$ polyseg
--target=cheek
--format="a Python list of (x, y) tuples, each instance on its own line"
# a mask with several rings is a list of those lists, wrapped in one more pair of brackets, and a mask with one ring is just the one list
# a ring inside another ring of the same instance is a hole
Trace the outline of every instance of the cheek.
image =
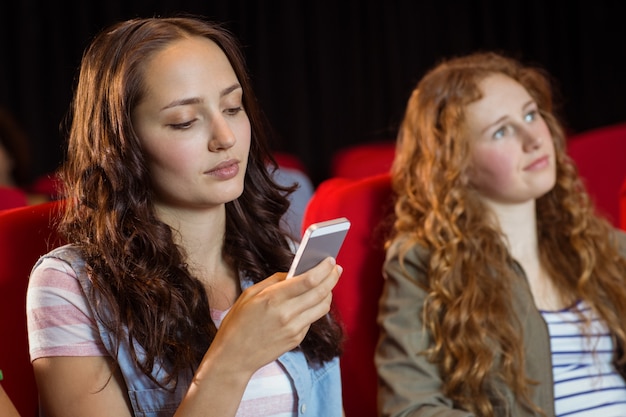
[(243, 120), (239, 123), (234, 124), (231, 128), (236, 138), (238, 143), (249, 148), (251, 139), (251, 126), (248, 118), (246, 114), (245, 120)]
[(469, 178), (470, 182), (479, 189), (486, 188), (496, 188), (501, 185), (505, 185), (509, 180), (513, 167), (513, 162), (509, 152), (506, 152), (506, 149), (479, 149), (474, 152), (472, 159), (472, 164), (469, 173)]
[(144, 148), (147, 165), (151, 175), (157, 177), (159, 181), (166, 180), (168, 175), (184, 175), (185, 171), (191, 168), (193, 169), (198, 153), (197, 149), (179, 142), (179, 143), (162, 141), (157, 144), (153, 143)]
[(251, 143), (251, 126), (247, 118), (246, 119), (245, 123), (238, 123), (230, 127), (236, 139), (236, 143), (235, 148), (240, 157), (247, 161), (250, 149)]

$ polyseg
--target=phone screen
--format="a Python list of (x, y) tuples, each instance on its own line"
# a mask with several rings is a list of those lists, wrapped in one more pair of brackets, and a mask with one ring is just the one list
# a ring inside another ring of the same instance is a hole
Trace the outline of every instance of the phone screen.
[(310, 225), (305, 232), (288, 273), (287, 278), (300, 274), (315, 266), (328, 257), (336, 257), (342, 245), (350, 226), (349, 220), (344, 217)]

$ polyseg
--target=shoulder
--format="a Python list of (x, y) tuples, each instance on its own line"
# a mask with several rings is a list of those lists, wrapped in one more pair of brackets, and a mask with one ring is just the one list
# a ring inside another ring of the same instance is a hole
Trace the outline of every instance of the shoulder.
[(51, 270), (70, 276), (79, 281), (85, 281), (83, 271), (85, 263), (80, 250), (74, 245), (69, 244), (54, 249), (46, 254), (40, 257), (34, 266), (31, 272), (31, 281), (50, 275)]
[(72, 304), (82, 311), (87, 311), (84, 287), (84, 282), (89, 281), (81, 275), (84, 275), (77, 260), (82, 259), (74, 248), (66, 247), (60, 247), (42, 256), (33, 267), (29, 278), (27, 296), (27, 309), (32, 310), (40, 309), (50, 305), (63, 305)]
[(614, 232), (615, 237), (617, 242), (618, 250), (621, 256), (625, 258), (626, 258), (626, 231), (618, 229), (615, 229)]
[(393, 240), (390, 244), (387, 250), (387, 260), (397, 258), (405, 258), (417, 260), (424, 260), (430, 258), (430, 251), (423, 246), (415, 242), (412, 242), (407, 236), (402, 236)]
[(67, 256), (66, 253), (73, 250), (65, 247), (59, 247), (40, 257), (33, 267), (31, 271), (29, 283), (29, 287), (41, 287), (39, 286), (54, 287), (61, 286), (77, 281), (77, 275), (72, 266), (71, 256)]
[(385, 264), (384, 268), (386, 275), (397, 275), (398, 273), (410, 277), (417, 278), (427, 273), (429, 266), (431, 254), (429, 250), (418, 243), (412, 242), (407, 237), (400, 237), (393, 240), (387, 250)]
[(69, 264), (78, 263), (83, 264), (84, 262), (81, 251), (76, 245), (71, 244), (67, 244), (56, 248), (44, 255), (40, 258), (40, 262), (46, 259), (57, 259), (61, 261)]
[(88, 281), (79, 277), (84, 274), (76, 272), (73, 262), (62, 249), (55, 250), (41, 257), (31, 271), (26, 298), (26, 311), (28, 326), (31, 361), (41, 357), (58, 356), (106, 356), (90, 305), (81, 281)]

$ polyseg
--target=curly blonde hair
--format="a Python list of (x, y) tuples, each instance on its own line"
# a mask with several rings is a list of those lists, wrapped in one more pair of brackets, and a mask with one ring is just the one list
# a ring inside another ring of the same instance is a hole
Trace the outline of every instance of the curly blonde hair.
[(543, 414), (529, 398), (533, 383), (526, 374), (521, 329), (513, 310), (510, 282), (512, 277), (511, 258), (499, 227), (466, 179), (471, 147), (466, 133), (465, 107), (483, 97), (478, 83), (492, 74), (504, 74), (521, 84), (534, 99), (552, 135), (556, 153), (557, 177), (555, 188), (537, 200), (538, 231), (541, 259), (565, 301), (585, 300), (606, 323), (618, 348), (615, 359), (619, 370), (626, 362), (623, 348), (626, 344), (626, 288), (623, 284), (626, 262), (620, 257), (609, 223), (597, 216), (572, 161), (567, 155), (565, 134), (554, 113), (550, 79), (541, 69), (522, 65), (519, 61), (494, 53), (475, 53), (470, 55), (443, 61), (424, 76), (410, 96), (399, 134), (396, 157), (392, 170), (392, 183), (397, 197), (394, 229), (388, 245), (398, 237), (405, 241), (401, 261), (409, 247), (417, 244), (431, 250), (428, 280), (424, 285), (428, 295), (423, 314), (426, 330), (432, 335), (434, 343), (425, 354), (439, 366), (443, 379), (443, 391), (459, 407), (483, 416), (492, 416), (500, 395), (494, 391), (494, 380), (502, 380), (510, 387), (519, 403), (530, 410)]

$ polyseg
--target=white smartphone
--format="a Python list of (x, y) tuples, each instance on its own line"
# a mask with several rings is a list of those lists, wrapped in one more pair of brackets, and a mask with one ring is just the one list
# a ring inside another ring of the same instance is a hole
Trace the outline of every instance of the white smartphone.
[(350, 223), (347, 218), (344, 217), (312, 224), (306, 229), (287, 275), (287, 279), (300, 274), (315, 266), (328, 257), (336, 257), (350, 227)]

